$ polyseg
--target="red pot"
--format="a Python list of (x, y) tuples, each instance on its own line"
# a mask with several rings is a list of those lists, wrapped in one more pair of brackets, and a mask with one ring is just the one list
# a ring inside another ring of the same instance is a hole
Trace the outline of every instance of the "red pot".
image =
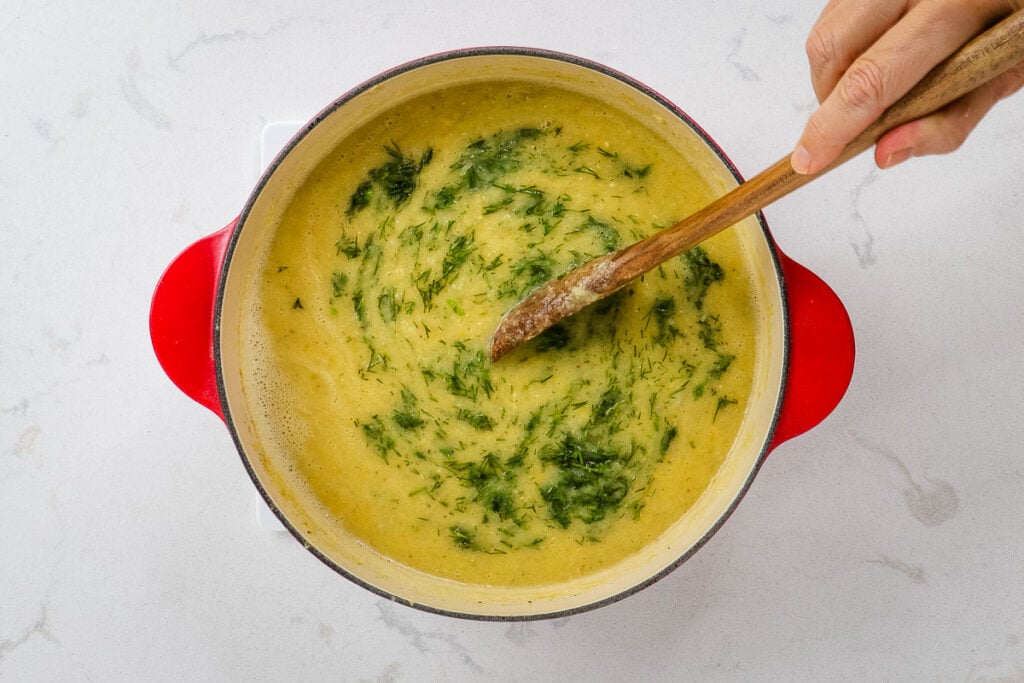
[(736, 226), (755, 244), (763, 271), (761, 295), (768, 301), (767, 348), (758, 388), (761, 403), (729, 457), (713, 493), (694, 519), (682, 521), (667, 534), (660, 550), (586, 580), (553, 587), (514, 589), (459, 585), (425, 577), (385, 558), (373, 557), (311, 524), (308, 515), (268, 477), (248, 423), (248, 408), (237, 378), (235, 331), (239, 296), (245, 286), (248, 263), (272, 224), (274, 207), (319, 158), (362, 121), (398, 99), (461, 80), (512, 71), (524, 78), (572, 82), (576, 87), (669, 117), (675, 126), (706, 150), (712, 167), (726, 187), (741, 180), (733, 165), (702, 129), (674, 105), (631, 78), (597, 64), (565, 55), (535, 50), (500, 48), (450, 52), (403, 65), (355, 88), (330, 105), (296, 135), (262, 177), (236, 221), (185, 249), (172, 263), (158, 283), (152, 303), (150, 329), (155, 352), (166, 373), (183, 392), (225, 420), (254, 484), (287, 528), (313, 554), (340, 573), (379, 594), (431, 611), (477, 618), (535, 618), (569, 613), (611, 602), (648, 585), (680, 564), (708, 540), (740, 502), (769, 451), (820, 423), (840, 401), (850, 381), (854, 360), (854, 339), (848, 315), (837, 296), (821, 279), (780, 252), (760, 214)]

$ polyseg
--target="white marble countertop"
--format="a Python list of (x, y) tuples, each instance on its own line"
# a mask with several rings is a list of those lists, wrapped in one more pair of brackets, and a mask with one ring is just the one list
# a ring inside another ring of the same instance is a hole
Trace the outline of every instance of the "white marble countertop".
[(0, 680), (751, 680), (1024, 680), (1024, 346), (1024, 194), (1024, 96), (994, 110), (958, 156), (918, 160), (882, 173), (865, 156), (765, 212), (781, 248), (830, 282), (849, 308), (857, 335), (858, 363), (848, 396), (825, 424), (775, 450), (735, 515), (704, 549), (667, 578), (627, 600), (575, 617), (514, 624), (457, 620), (390, 604), (333, 573), (290, 538), (257, 523), (257, 499), (222, 422), (172, 387), (151, 353), (147, 324), (152, 287), (176, 252), (234, 218), (259, 174), (258, 137), (268, 121), (307, 119), (348, 88), (399, 62), (450, 48), (502, 44), (550, 48), (597, 60), (650, 84), (701, 122), (749, 176), (788, 150), (813, 105), (802, 44), (817, 13), (817, 2), (516, 2), (132, 2), (62, 3), (7, 0), (0, 5), (0, 517)]

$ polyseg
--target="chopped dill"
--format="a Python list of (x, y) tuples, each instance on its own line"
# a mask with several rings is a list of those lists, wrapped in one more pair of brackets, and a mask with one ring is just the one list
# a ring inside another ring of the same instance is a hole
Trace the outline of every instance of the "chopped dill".
[(425, 271), (416, 278), (416, 286), (425, 307), (429, 309), (432, 305), (433, 299), (445, 289), (455, 278), (458, 272), (465, 264), (476, 249), (474, 234), (461, 234), (450, 242), (441, 265), (441, 272), (438, 277), (431, 279), (429, 271)]
[(670, 426), (663, 434), (660, 443), (660, 454), (664, 456), (673, 440), (678, 436), (678, 429), (674, 426)]
[(420, 417), (412, 413), (400, 410), (395, 410), (392, 414), (392, 419), (400, 428), (407, 430), (417, 429), (423, 425), (425, 421)]
[(718, 400), (716, 406), (713, 416), (712, 421), (716, 420), (719, 413), (722, 409), (730, 405), (734, 405), (738, 403), (738, 401), (734, 399), (729, 398), (725, 396), (721, 396)]
[(708, 372), (709, 377), (717, 379), (722, 377), (735, 359), (735, 355), (729, 354), (719, 354), (717, 359)]
[(473, 428), (479, 431), (491, 431), (494, 426), (493, 420), (487, 415), (481, 411), (464, 408), (460, 408), (456, 414), (457, 419), (469, 425)]
[(356, 239), (344, 235), (336, 242), (337, 254), (344, 254), (347, 258), (352, 259), (358, 258), (361, 254), (361, 250)]
[(469, 530), (464, 527), (457, 525), (451, 525), (449, 529), (450, 536), (457, 547), (468, 550), (476, 549), (475, 535)]
[(621, 243), (621, 237), (618, 229), (609, 222), (600, 220), (589, 214), (587, 218), (578, 229), (580, 231), (588, 231), (595, 234), (604, 252), (609, 253), (618, 249)]
[(542, 449), (540, 454), (541, 460), (554, 466), (557, 470), (554, 479), (542, 487), (541, 496), (547, 504), (550, 518), (562, 527), (567, 528), (575, 518), (589, 524), (600, 521), (619, 507), (629, 492), (630, 486), (625, 467), (628, 456), (572, 434), (565, 434), (561, 441)]
[(488, 453), (478, 462), (452, 463), (451, 467), (459, 475), (463, 485), (476, 490), (475, 500), (483, 507), (485, 517), (489, 514), (496, 514), (501, 521), (513, 518), (515, 511), (515, 484), (518, 470), (522, 465), (521, 459), (511, 458), (503, 462), (495, 453)]
[(553, 257), (545, 252), (537, 251), (536, 253), (526, 256), (513, 264), (510, 269), (511, 277), (499, 285), (497, 292), (500, 298), (521, 298), (527, 293), (532, 291), (552, 278), (557, 265)]
[(500, 131), (487, 138), (481, 138), (468, 145), (451, 168), (459, 174), (465, 187), (471, 190), (475, 190), (491, 186), (503, 176), (518, 169), (521, 161), (521, 148), (525, 142), (536, 139), (543, 134), (540, 129), (525, 127), (509, 131)]
[(395, 288), (386, 288), (378, 297), (378, 309), (382, 320), (387, 323), (393, 322), (397, 316), (400, 309)]
[(698, 310), (702, 310), (705, 297), (711, 285), (724, 279), (724, 271), (718, 263), (711, 261), (703, 247), (698, 246), (690, 249), (682, 257), (688, 268), (688, 272), (684, 281), (689, 297)]
[(339, 298), (343, 296), (348, 283), (348, 275), (345, 273), (335, 271), (331, 277), (332, 294), (334, 298)]
[(623, 175), (629, 178), (641, 179), (646, 177), (652, 169), (652, 163), (641, 167), (634, 167), (627, 164), (623, 171)]
[(655, 301), (648, 315), (648, 319), (653, 319), (656, 325), (656, 330), (653, 338), (656, 343), (662, 346), (667, 346), (682, 332), (671, 322), (676, 310), (676, 301), (674, 297), (660, 296)]
[(433, 149), (429, 148), (423, 152), (418, 160), (406, 155), (395, 142), (383, 147), (390, 159), (369, 171), (367, 180), (362, 181), (350, 197), (346, 215), (352, 216), (367, 208), (371, 203), (378, 189), (394, 209), (407, 202), (417, 187), (419, 173), (433, 158)]
[(717, 315), (703, 315), (698, 321), (699, 330), (698, 335), (705, 348), (713, 350), (717, 349), (720, 342), (721, 332), (721, 324)]
[(381, 457), (387, 460), (388, 453), (395, 449), (396, 442), (379, 416), (376, 415), (371, 418), (369, 422), (361, 423), (357, 423), (367, 440), (374, 448)]

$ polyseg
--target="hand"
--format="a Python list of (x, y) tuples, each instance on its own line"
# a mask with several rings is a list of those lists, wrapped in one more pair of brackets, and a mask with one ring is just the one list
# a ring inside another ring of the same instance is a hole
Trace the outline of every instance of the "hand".
[[(1024, 5), (1023, 0), (830, 0), (813, 28), (806, 45), (813, 87), (820, 104), (809, 120), (790, 159), (795, 171), (814, 174), (833, 162), (845, 145), (865, 129), (939, 63), (984, 29)], [(1024, 65), (1018, 66), (933, 114), (885, 133), (875, 147), (875, 162), (881, 168), (888, 168), (913, 156), (946, 153), (958, 148), (992, 105), (1024, 86)]]

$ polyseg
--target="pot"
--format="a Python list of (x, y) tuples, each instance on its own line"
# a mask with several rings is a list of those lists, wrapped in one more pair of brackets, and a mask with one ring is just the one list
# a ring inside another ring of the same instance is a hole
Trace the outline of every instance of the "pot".
[(730, 229), (742, 232), (756, 262), (757, 293), (764, 306), (753, 399), (735, 443), (709, 489), (689, 512), (647, 549), (606, 570), (556, 586), (499, 587), (463, 584), (414, 571), (338, 534), (298, 501), (268, 469), (239, 376), (238, 337), (240, 306), (257, 252), (269, 239), (282, 206), (321, 157), (362, 124), (395, 103), (452, 84), (508, 76), (566, 85), (610, 100), (642, 117), (653, 117), (671, 130), (671, 140), (699, 160), (702, 170), (722, 193), (742, 181), (738, 171), (705, 131), (680, 109), (636, 80), (601, 65), (564, 54), (522, 48), (489, 48), (448, 52), (405, 64), (358, 86), (328, 106), (300, 130), (266, 170), (235, 221), (184, 249), (159, 280), (151, 305), (150, 330), (155, 354), (170, 379), (187, 395), (225, 420), (249, 476), (272, 511), (303, 546), (332, 569), (379, 595), (431, 612), (479, 619), (529, 619), (569, 614), (607, 604), (638, 591), (676, 568), (708, 541), (739, 503), (770, 451), (821, 422), (839, 403), (851, 379), (854, 359), (853, 332), (845, 307), (823, 280), (779, 251), (760, 213)]

